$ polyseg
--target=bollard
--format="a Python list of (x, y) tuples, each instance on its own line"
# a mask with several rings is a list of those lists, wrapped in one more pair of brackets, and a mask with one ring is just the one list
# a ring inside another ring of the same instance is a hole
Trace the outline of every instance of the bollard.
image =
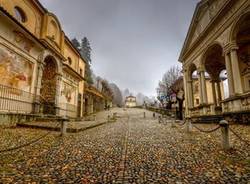
[(230, 149), (229, 136), (229, 125), (227, 121), (225, 120), (221, 120), (219, 124), (220, 124), (222, 136), (222, 146), (224, 150), (226, 150)]
[(171, 120), (171, 128), (174, 128), (175, 126), (174, 122), (175, 121)]
[(161, 123), (162, 121), (162, 117), (160, 116), (158, 116), (158, 122)]
[(67, 129), (67, 121), (63, 120), (61, 120), (61, 136), (62, 136), (66, 135)]
[(144, 118), (146, 118), (146, 112), (144, 112), (143, 115)]
[(187, 123), (186, 121), (186, 129), (187, 133), (190, 133), (192, 130), (192, 124), (190, 119), (186, 119)]

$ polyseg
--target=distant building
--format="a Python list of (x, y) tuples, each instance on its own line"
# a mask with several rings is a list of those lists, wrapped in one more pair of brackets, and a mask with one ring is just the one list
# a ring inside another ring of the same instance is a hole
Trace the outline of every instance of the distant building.
[(125, 107), (130, 107), (128, 108), (132, 107), (135, 107), (137, 105), (136, 101), (136, 97), (129, 95), (131, 96), (127, 96), (125, 100)]

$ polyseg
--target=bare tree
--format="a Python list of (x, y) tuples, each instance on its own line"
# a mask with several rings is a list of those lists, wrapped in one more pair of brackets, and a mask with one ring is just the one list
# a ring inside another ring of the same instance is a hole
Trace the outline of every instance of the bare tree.
[(172, 86), (178, 79), (181, 75), (181, 71), (180, 67), (176, 66), (172, 66), (163, 76), (162, 80), (160, 81), (159, 82), (158, 86), (156, 90), (157, 90), (157, 97), (159, 101), (163, 104), (164, 99), (167, 103), (167, 108), (171, 109), (172, 105), (172, 99), (171, 97), (173, 93)]

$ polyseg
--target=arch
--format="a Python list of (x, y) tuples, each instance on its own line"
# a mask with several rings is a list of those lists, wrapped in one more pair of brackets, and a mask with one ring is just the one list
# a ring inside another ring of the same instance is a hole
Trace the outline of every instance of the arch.
[(50, 19), (49, 28), (49, 32), (50, 36), (54, 37), (55, 40), (57, 40), (58, 34), (58, 30), (59, 32), (56, 22), (52, 19), (51, 21)]
[(58, 68), (56, 60), (54, 57), (49, 55), (50, 56), (45, 57), (44, 62), (44, 68), (42, 77), (40, 95), (41, 93), (41, 103), (43, 107), (43, 113), (46, 114), (51, 114), (55, 115), (56, 113), (56, 108), (57, 84), (58, 86), (57, 81)]
[(213, 42), (206, 47), (201, 57), (201, 65), (203, 65), (204, 67), (206, 57), (207, 57), (208, 52), (212, 49), (217, 46), (220, 47), (221, 47), (222, 51), (224, 47), (223, 45), (224, 44), (218, 41), (215, 41)]
[(237, 20), (233, 23), (230, 31), (229, 38), (230, 43), (235, 43), (237, 38), (237, 35), (240, 29), (241, 25), (248, 16), (250, 16), (250, 9), (246, 11), (243, 15), (239, 16)]
[(56, 15), (52, 14), (54, 13), (49, 12), (48, 15), (49, 16), (52, 18), (52, 21), (53, 19), (58, 26), (60, 31), (61, 29), (62, 31), (62, 28), (59, 20)]
[(53, 54), (48, 50), (46, 50), (42, 53), (41, 60), (42, 61), (44, 62), (46, 58), (51, 58), (55, 63), (56, 61), (56, 68), (57, 74), (62, 75), (62, 69), (61, 62), (55, 55), (51, 55)]
[(250, 90), (250, 10), (244, 14), (240, 17), (235, 25), (232, 30), (232, 38), (231, 36), (232, 41), (237, 47), (237, 56), (240, 74), (240, 79), (242, 86), (243, 93), (244, 92), (249, 92)]
[(208, 46), (203, 55), (201, 60), (202, 66), (205, 70), (210, 76), (211, 77), (215, 79), (215, 78), (219, 78), (220, 72), (225, 69), (226, 69), (225, 63), (225, 59), (223, 53), (224, 51), (222, 46), (223, 45), (218, 42), (214, 42), (214, 43)]
[(15, 16), (17, 20), (23, 23), (27, 22), (27, 16), (23, 9), (18, 6), (15, 6), (14, 8)]
[(192, 78), (192, 74), (196, 71), (198, 67), (193, 63), (192, 63), (187, 67), (188, 79), (189, 80), (193, 79)]

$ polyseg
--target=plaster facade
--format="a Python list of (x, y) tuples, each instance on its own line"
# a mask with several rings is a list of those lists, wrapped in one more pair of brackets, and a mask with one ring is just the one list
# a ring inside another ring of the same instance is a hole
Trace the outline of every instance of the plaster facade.
[(66, 116), (71, 118), (82, 117), (84, 113), (83, 107), (85, 62), (78, 51), (73, 46), (63, 31), (59, 21), (55, 15), (48, 11), (40, 4), (38, 0), (0, 0), (0, 73), (1, 77), (0, 84), (0, 112), (26, 113), (39, 114), (43, 113), (61, 116)]

